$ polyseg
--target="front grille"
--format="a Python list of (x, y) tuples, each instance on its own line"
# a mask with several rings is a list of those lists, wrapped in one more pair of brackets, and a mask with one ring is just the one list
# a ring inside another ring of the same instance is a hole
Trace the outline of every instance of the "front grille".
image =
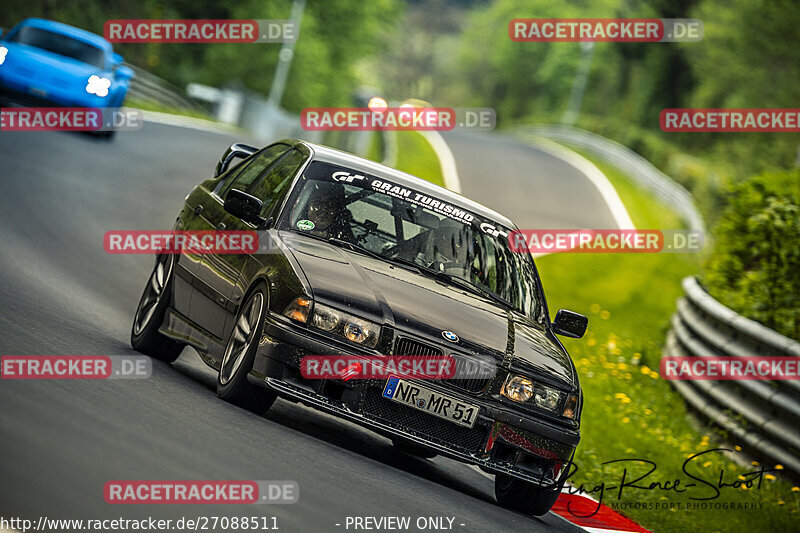
[(405, 337), (399, 337), (396, 342), (394, 352), (395, 355), (411, 356), (439, 356), (443, 355), (443, 351), (436, 347)]
[[(395, 343), (394, 355), (427, 356), (439, 356), (443, 355), (443, 349), (405, 337), (399, 337)], [(473, 378), (441, 379), (441, 383), (470, 392), (480, 392), (484, 389), (491, 379), (491, 377), (477, 377)], [(458, 354), (452, 355), (456, 362), (456, 369), (457, 375), (460, 375), (466, 365), (475, 361), (466, 356)]]
[(470, 452), (478, 451), (486, 438), (486, 428), (479, 426), (471, 428), (464, 427), (382, 397), (380, 389), (370, 388), (366, 391), (363, 407), (363, 412), (366, 417), (379, 420), (398, 429), (415, 433), (454, 448)]

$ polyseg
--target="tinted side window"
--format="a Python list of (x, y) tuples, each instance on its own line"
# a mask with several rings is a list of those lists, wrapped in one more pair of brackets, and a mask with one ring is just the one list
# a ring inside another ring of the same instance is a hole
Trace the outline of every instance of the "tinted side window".
[(282, 157), (268, 172), (264, 177), (249, 187), (248, 193), (260, 199), (263, 203), (262, 216), (267, 216), (272, 209), (279, 198), (287, 191), (292, 179), (305, 160), (305, 155), (296, 149), (293, 149)]
[(289, 147), (284, 144), (277, 144), (268, 147), (259, 153), (250, 161), (244, 167), (233, 180), (224, 187), (221, 196), (224, 198), (230, 188), (245, 191), (276, 161), (286, 152)]

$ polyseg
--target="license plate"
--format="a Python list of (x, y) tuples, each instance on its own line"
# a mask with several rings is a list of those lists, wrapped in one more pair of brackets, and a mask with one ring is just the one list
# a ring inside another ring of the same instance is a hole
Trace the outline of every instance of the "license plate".
[(394, 377), (390, 377), (387, 382), (382, 395), (387, 398), (465, 427), (473, 428), (480, 408), (474, 405), (468, 404), (454, 398), (429, 389), (416, 383)]
[(38, 88), (32, 87), (30, 89), (30, 93), (36, 96), (43, 97), (47, 97), (48, 94), (46, 90)]

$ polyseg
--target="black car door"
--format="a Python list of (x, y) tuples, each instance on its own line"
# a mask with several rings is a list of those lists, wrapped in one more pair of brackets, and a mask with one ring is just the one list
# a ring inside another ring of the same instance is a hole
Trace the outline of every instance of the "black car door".
[[(227, 316), (237, 307), (242, 295), (241, 289), (236, 290), (239, 273), (247, 258), (246, 254), (203, 254), (195, 273), (194, 290), (190, 304), (189, 318), (216, 337), (223, 339)], [(204, 192), (200, 202), (202, 208), (196, 217), (192, 229), (218, 231), (254, 230), (255, 227), (227, 213), (223, 206), (225, 197), (231, 188), (247, 191), (251, 187), (275, 165), (290, 148), (289, 145), (278, 143), (263, 149), (244, 164), (241, 170), (218, 184), (213, 190)]]

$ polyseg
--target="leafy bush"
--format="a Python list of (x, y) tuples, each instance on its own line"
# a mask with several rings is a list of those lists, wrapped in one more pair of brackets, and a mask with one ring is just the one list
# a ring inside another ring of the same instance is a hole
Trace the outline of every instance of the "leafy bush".
[(715, 251), (707, 266), (706, 281), (712, 295), (735, 310), (783, 334), (796, 339), (800, 338), (800, 207), (800, 169), (790, 171), (765, 173), (739, 184), (732, 189), (730, 200), (717, 225)]

